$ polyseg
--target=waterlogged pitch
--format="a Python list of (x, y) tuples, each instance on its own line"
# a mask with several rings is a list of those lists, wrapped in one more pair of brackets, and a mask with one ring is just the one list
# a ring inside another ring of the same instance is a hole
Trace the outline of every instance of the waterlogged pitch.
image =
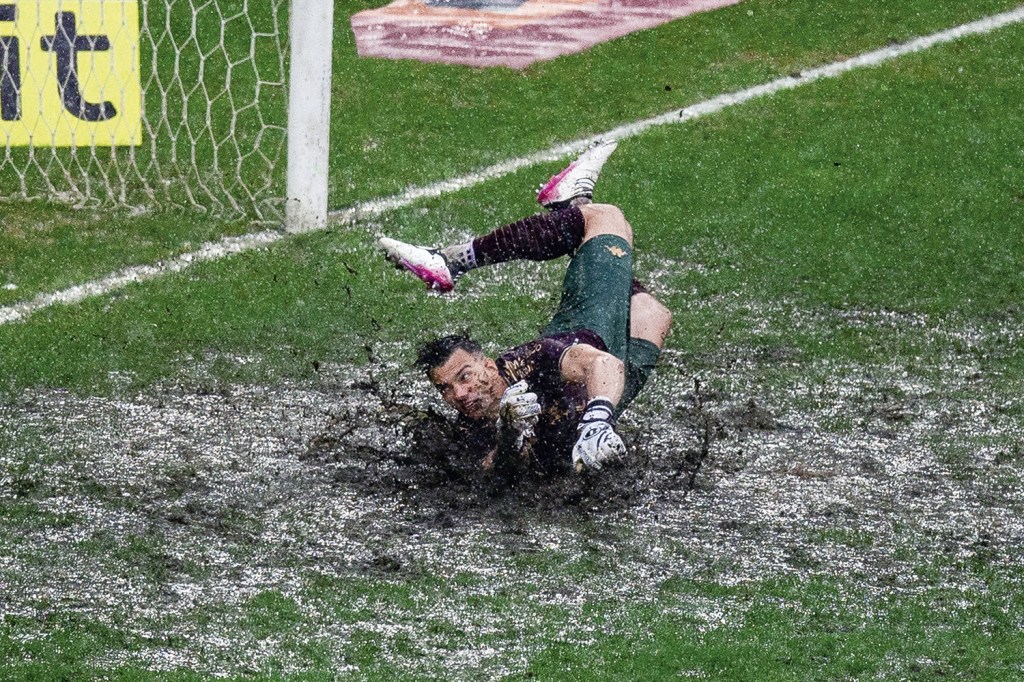
[[(530, 189), (565, 164), (542, 150), (780, 79), (1016, 7), (1013, 3), (833, 2), (827, 10), (800, 3), (744, 1), (519, 72), (358, 59), (350, 35), (336, 57), (338, 104), (331, 188), (340, 221), (322, 232), (295, 236), (251, 226), (264, 242), (221, 253), (204, 247), (251, 227), (151, 209), (138, 216), (99, 207), (4, 205), (0, 259), (0, 301), (8, 307), (135, 267), (146, 279), (40, 307), (0, 325), (0, 674), (5, 679), (408, 679), (1015, 680), (1024, 676), (1024, 323), (1019, 265), (1024, 259), (1024, 79), (1024, 30), (1018, 22), (790, 90), (775, 90), (680, 124), (644, 129), (622, 142), (601, 176), (597, 199), (620, 205), (635, 229), (638, 275), (674, 312), (675, 326), (652, 382), (619, 423), (630, 453), (626, 467), (588, 476), (527, 477), (511, 485), (480, 475), (475, 457), (450, 448), (451, 413), (411, 364), (424, 337), (471, 328), (492, 353), (528, 339), (548, 320), (566, 263), (524, 263), (469, 272), (450, 296), (438, 296), (384, 263), (374, 241), (383, 235), (422, 244), (452, 243), (537, 210)], [(386, 3), (361, 1), (342, 17)], [(504, 173), (474, 172), (497, 163)], [(474, 178), (446, 188), (445, 178)]]
[[(322, 366), (320, 381), (270, 386), (221, 383), (206, 373), (215, 362), (246, 363), (244, 358), (206, 358), (176, 382), (106, 399), (38, 388), (0, 411), (9, 488), (4, 513), (3, 566), (7, 589), (6, 625), (22, 634), (4, 644), (9, 655), (53, 647), (66, 638), (97, 669), (194, 670), (209, 676), (254, 671), (290, 676), (313, 668), (365, 677), (498, 677), (527, 670), (553, 646), (619, 657), (609, 637), (643, 647), (657, 628), (672, 627), (672, 646), (686, 648), (723, 638), (742, 638), (768, 604), (784, 613), (774, 627), (793, 628), (770, 646), (809, 646), (834, 628), (855, 634), (878, 628), (908, 654), (839, 649), (815, 663), (773, 664), (779, 670), (822, 669), (824, 679), (860, 665), (885, 679), (902, 677), (927, 658), (938, 671), (959, 649), (932, 641), (933, 629), (964, 628), (963, 638), (1019, 644), (1023, 432), (1018, 404), (992, 404), (971, 358), (953, 356), (921, 373), (898, 367), (800, 363), (798, 356), (735, 348), (706, 359), (695, 383), (681, 386), (693, 359), (671, 352), (647, 399), (622, 423), (632, 453), (628, 467), (596, 476), (525, 480), (512, 488), (487, 481), (447, 446), (445, 416), (425, 390), (394, 391), (375, 377), (381, 367)], [(955, 329), (940, 321), (861, 313), (834, 319), (797, 319), (802, 326), (841, 325), (864, 330), (908, 325), (939, 343), (1020, 339), (1024, 329)], [(738, 660), (710, 664), (679, 657), (669, 665), (705, 675), (743, 678)], [(929, 611), (923, 622), (886, 622), (912, 604)], [(994, 610), (976, 621), (968, 604), (984, 602)]]

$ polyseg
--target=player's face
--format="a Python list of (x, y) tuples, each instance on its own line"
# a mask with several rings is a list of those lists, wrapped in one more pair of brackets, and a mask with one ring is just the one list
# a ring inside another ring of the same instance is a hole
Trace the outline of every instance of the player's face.
[(445, 363), (430, 372), (430, 378), (441, 393), (442, 399), (470, 419), (496, 418), (504, 386), (494, 361), (482, 355), (475, 355), (458, 348)]

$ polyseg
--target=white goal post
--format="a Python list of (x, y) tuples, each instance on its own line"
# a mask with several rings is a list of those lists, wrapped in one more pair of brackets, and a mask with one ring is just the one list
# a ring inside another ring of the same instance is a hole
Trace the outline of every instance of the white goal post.
[(286, 205), (286, 226), (289, 232), (320, 228), (326, 224), (328, 207), (328, 181), (331, 78), (332, 72), (333, 0), (292, 0), (290, 25), (291, 45), (289, 88)]
[(213, 216), (276, 223), (288, 219), (289, 229), (307, 229), (326, 220), (333, 2), (329, 0), (0, 0), (0, 202), (47, 201), (76, 206), (121, 206), (140, 213), (170, 208), (198, 210)]

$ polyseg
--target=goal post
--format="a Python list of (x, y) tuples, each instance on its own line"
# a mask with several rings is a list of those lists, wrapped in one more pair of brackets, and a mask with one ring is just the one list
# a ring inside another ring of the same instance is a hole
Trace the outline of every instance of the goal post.
[(287, 230), (297, 232), (323, 227), (327, 222), (329, 145), (333, 31), (333, 2), (322, 0), (292, 0), (290, 20), (291, 53), (289, 84), (286, 202), (285, 222)]
[(211, 216), (308, 227), (326, 219), (326, 203), (333, 3), (329, 0), (0, 0), (0, 202), (43, 200), (75, 206), (118, 206), (141, 212), (181, 207)]

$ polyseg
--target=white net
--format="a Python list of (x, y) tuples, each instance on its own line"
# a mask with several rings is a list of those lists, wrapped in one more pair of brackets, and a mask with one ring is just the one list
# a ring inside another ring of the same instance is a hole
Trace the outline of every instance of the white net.
[(225, 216), (279, 220), (283, 211), (286, 122), (287, 0), (0, 0), (0, 146), (0, 201), (50, 199), (80, 205), (120, 205), (143, 208), (190, 207)]

